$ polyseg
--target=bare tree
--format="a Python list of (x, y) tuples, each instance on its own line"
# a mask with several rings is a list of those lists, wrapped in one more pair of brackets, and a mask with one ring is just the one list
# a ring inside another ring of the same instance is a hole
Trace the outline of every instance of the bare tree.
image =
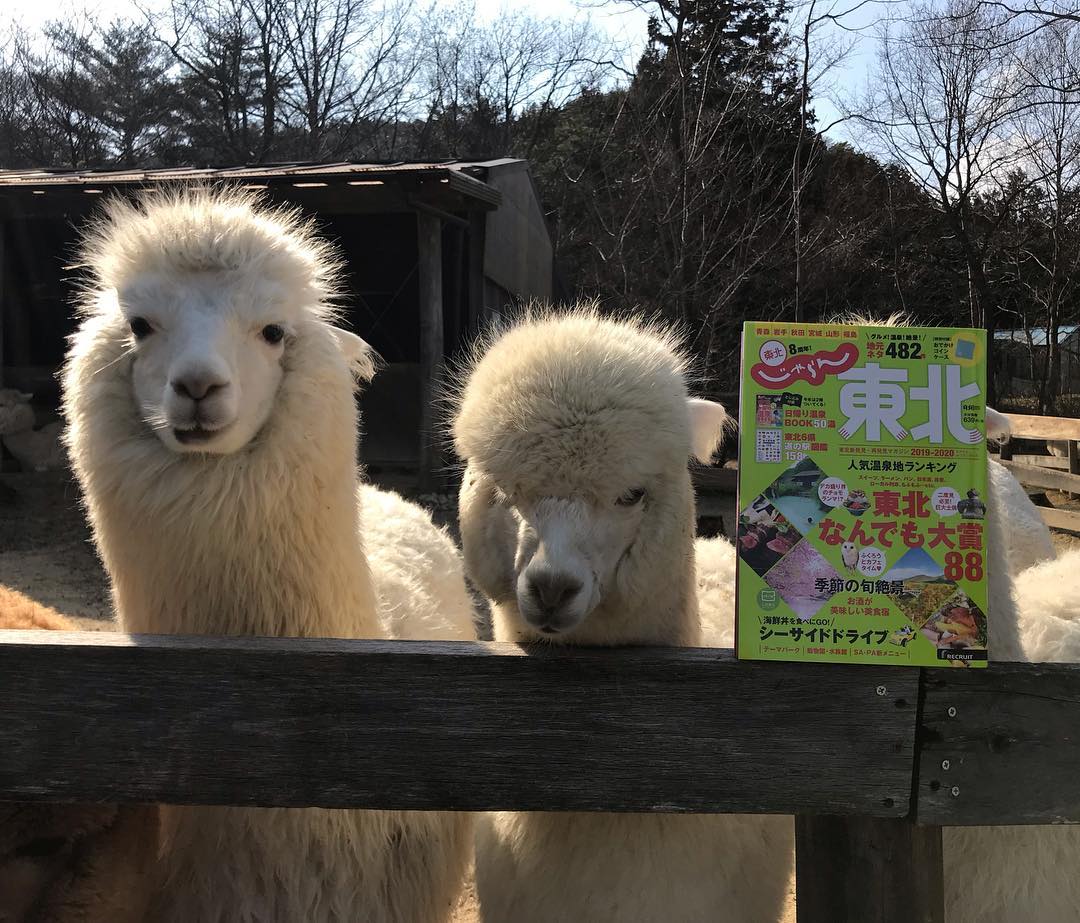
[(45, 27), (44, 33), (47, 43), (43, 51), (37, 54), (28, 41), (21, 42), (15, 50), (19, 66), (29, 77), (28, 86), (30, 93), (24, 111), (29, 121), (36, 122), (50, 139), (56, 159), (74, 168), (98, 165), (105, 159), (102, 126), (98, 116), (101, 106), (100, 90), (87, 75), (83, 59), (86, 37), (92, 33), (94, 26), (88, 17), (68, 23), (52, 22)]
[(222, 161), (243, 163), (255, 159), (265, 137), (266, 111), (260, 111), (260, 101), (265, 107), (265, 95), (260, 93), (257, 28), (250, 15), (248, 0), (169, 0), (169, 5), (162, 14), (145, 13), (160, 40), (182, 69), (180, 81), (189, 102), (187, 119), (193, 130), (192, 146), (197, 155)]
[[(308, 156), (313, 159), (340, 153), (342, 144), (352, 140), (351, 131), (364, 122), (382, 123), (387, 112), (397, 112), (400, 98), (407, 93), (417, 68), (415, 60), (405, 53), (404, 40), (411, 23), (412, 8), (410, 1), (374, 3), (369, 0), (289, 0), (284, 14), (287, 32), (286, 50), (293, 79), (282, 100), (304, 131)], [(332, 134), (343, 140), (331, 141)]]
[[(994, 328), (996, 320), (994, 292), (988, 274), (988, 262), (1003, 220), (1020, 189), (1006, 184), (1018, 163), (1018, 151), (1012, 137), (1016, 115), (1024, 99), (1013, 78), (1016, 47), (1009, 19), (980, 6), (976, 0), (949, 0), (942, 11), (928, 5), (916, 6), (906, 24), (889, 24), (883, 32), (872, 98), (868, 100), (862, 120), (886, 157), (904, 166), (942, 210), (963, 257), (967, 278), (971, 325)], [(996, 216), (989, 216), (979, 208), (980, 199), (996, 191), (1000, 207)]]
[(1039, 411), (1050, 412), (1061, 389), (1060, 329), (1067, 309), (1075, 304), (1080, 285), (1080, 104), (1080, 95), (1068, 88), (1080, 86), (1080, 26), (1060, 19), (1041, 32), (1028, 44), (1020, 63), (1028, 93), (1025, 106), (1018, 115), (1016, 134), (1022, 155), (1022, 166), (1031, 183), (1020, 218), (1025, 226), (1015, 245), (1016, 280), (1038, 313), (1046, 331), (1045, 364), (1039, 376)]
[(530, 157), (541, 133), (550, 126), (549, 115), (588, 87), (602, 85), (611, 66), (610, 42), (587, 20), (564, 21), (554, 17), (541, 17), (521, 11), (504, 11), (489, 23), (477, 24), (474, 6), (467, 4), (448, 9), (432, 20), (424, 43), (431, 49), (421, 75), (428, 106), (419, 146), (425, 151), (434, 144), (437, 129), (442, 150), (459, 153), (486, 151)]

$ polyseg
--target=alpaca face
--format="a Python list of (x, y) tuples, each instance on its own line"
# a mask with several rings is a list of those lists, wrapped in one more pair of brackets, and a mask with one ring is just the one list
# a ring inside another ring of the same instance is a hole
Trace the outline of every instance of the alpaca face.
[[(647, 452), (636, 452), (638, 465), (627, 465), (628, 446), (614, 445), (592, 460), (610, 475), (605, 483), (570, 484), (554, 473), (567, 469), (570, 462), (550, 464), (550, 470), (537, 469), (527, 478), (520, 475), (514, 484), (499, 484), (493, 472), (485, 472), (471, 462), (463, 483), (460, 508), (463, 546), (470, 575), (496, 603), (512, 596), (517, 615), (531, 631), (546, 637), (570, 636), (600, 606), (615, 597), (625, 576), (624, 569), (638, 567), (632, 553), (644, 533), (658, 534), (659, 518), (671, 518), (678, 483), (686, 477), (684, 459), (689, 455), (710, 458), (729, 419), (721, 406), (707, 401), (689, 401), (691, 443), (674, 456), (678, 477), (664, 477), (667, 455), (649, 460)], [(551, 440), (545, 450), (557, 456), (556, 440)]]
[(518, 498), (512, 509), (518, 525), (514, 570), (514, 585), (519, 613), (530, 626), (544, 635), (555, 636), (569, 632), (581, 624), (606, 596), (617, 579), (619, 565), (639, 533), (647, 500), (644, 488), (632, 488), (619, 494), (600, 498), (570, 497)]
[(137, 278), (117, 293), (118, 306), (130, 338), (133, 395), (142, 418), (166, 447), (174, 452), (228, 454), (244, 448), (262, 428), (270, 416), (282, 377), (289, 341), (299, 319), (299, 310), (287, 308), (272, 286), (247, 280), (245, 285), (223, 272), (193, 272)]

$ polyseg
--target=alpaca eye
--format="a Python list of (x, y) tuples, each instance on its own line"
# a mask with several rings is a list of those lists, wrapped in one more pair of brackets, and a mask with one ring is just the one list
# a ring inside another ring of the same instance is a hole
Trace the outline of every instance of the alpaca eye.
[(266, 342), (273, 345), (281, 342), (285, 335), (285, 330), (281, 325), (275, 324), (268, 324), (261, 330), (261, 335)]
[(147, 320), (141, 317), (132, 317), (129, 323), (129, 326), (132, 334), (136, 340), (141, 340), (146, 338), (153, 332), (153, 328)]
[(632, 507), (637, 505), (642, 502), (646, 494), (645, 489), (641, 488), (627, 490), (616, 500), (616, 504), (623, 507)]

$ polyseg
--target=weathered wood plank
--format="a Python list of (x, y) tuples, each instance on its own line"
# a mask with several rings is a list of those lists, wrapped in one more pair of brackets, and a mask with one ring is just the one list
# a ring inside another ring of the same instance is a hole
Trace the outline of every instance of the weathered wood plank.
[(918, 671), (902, 668), (737, 662), (730, 652), (700, 649), (571, 649), (543, 646), (527, 651), (514, 645), (318, 640), (180, 638), (47, 632), (0, 634), (0, 799), (145, 801), (296, 806), (544, 810), (804, 812), (901, 816), (909, 810)]
[(1068, 471), (1069, 467), (1068, 459), (1064, 457), (1049, 455), (1014, 455), (1010, 460), (1018, 464), (1030, 466), (1032, 465), (1047, 468)]
[(1012, 436), (1018, 438), (1030, 438), (1052, 440), (1080, 440), (1080, 419), (1005, 413), (1010, 423)]
[(940, 825), (1080, 823), (1080, 665), (1026, 665), (994, 663), (989, 670), (924, 671), (924, 691), (915, 815), (920, 823)]
[(1038, 507), (1041, 516), (1046, 524), (1050, 527), (1075, 532), (1080, 532), (1080, 513), (1072, 511), (1062, 510), (1050, 507), (1043, 507)]
[(797, 816), (796, 825), (797, 921), (806, 923), (944, 923), (944, 895), (940, 828), (917, 826), (904, 819), (825, 816), (821, 817)]
[[(1078, 450), (1078, 443), (1070, 440), (1067, 444), (1067, 455), (1068, 469), (1071, 474), (1075, 476), (1080, 476), (1080, 450)], [(1076, 492), (1070, 492), (1070, 497), (1074, 499), (1078, 496)]]
[(443, 467), (437, 423), (435, 394), (443, 369), (445, 347), (443, 301), (442, 221), (427, 212), (417, 212), (419, 329), (420, 335), (420, 409), (419, 483), (422, 488), (430, 488), (436, 485), (439, 473)]
[(1070, 473), (1040, 466), (1023, 464), (1013, 461), (1002, 461), (1003, 465), (1023, 484), (1067, 492), (1080, 492), (1080, 475)]
[(4, 319), (6, 304), (5, 288), (6, 284), (6, 273), (5, 252), (6, 232), (5, 223), (0, 214), (0, 387), (5, 387), (5, 364), (4, 329), (5, 323)]

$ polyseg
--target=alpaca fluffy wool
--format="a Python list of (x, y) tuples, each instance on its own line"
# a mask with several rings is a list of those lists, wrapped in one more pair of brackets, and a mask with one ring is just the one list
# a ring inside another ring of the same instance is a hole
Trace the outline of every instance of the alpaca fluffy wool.
[[(353, 364), (330, 324), (337, 263), (327, 246), (295, 212), (263, 208), (252, 196), (234, 191), (194, 189), (148, 195), (132, 204), (115, 202), (88, 237), (85, 260), (92, 276), (83, 300), (84, 319), (73, 341), (63, 377), (68, 446), (123, 628), (132, 632), (325, 637), (383, 637), (378, 600), (399, 600), (391, 619), (402, 635), (447, 637), (451, 630), (438, 607), (444, 574), (413, 604), (400, 588), (403, 561), (382, 573), (380, 553), (365, 555), (360, 504), (376, 500), (358, 489), (358, 422)], [(454, 813), (179, 807), (165, 812), (167, 885), (153, 918), (160, 923), (435, 923), (448, 917), (463, 880), (469, 853), (470, 818)], [(193, 273), (210, 274), (241, 303), (261, 285), (273, 284), (279, 296), (300, 309), (282, 360), (282, 378), (266, 425), (242, 450), (224, 455), (174, 453), (145, 424), (133, 395), (130, 337), (113, 290), (149, 267), (181, 283)], [(435, 549), (442, 549), (446, 538), (427, 520)], [(425, 585), (425, 574), (415, 569), (410, 578)], [(381, 543), (396, 540), (390, 530), (378, 535)], [(407, 541), (420, 542), (416, 528)]]
[(361, 527), (367, 558), (375, 579), (380, 626), (386, 637), (401, 640), (462, 640), (475, 638), (472, 601), (466, 589), (461, 555), (446, 530), (436, 527), (426, 511), (396, 494), (364, 484), (360, 486)]
[[(157, 807), (152, 805), (8, 804), (0, 805), (0, 919), (14, 923), (142, 923), (155, 888), (159, 828)], [(0, 630), (76, 630), (77, 626), (59, 613), (10, 588), (0, 585)]]
[(0, 436), (32, 429), (35, 422), (35, 416), (30, 401), (31, 395), (11, 389), (0, 388)]
[[(550, 490), (593, 496), (615, 484), (649, 483), (648, 499), (639, 533), (623, 559), (616, 586), (587, 617), (568, 643), (607, 644), (636, 643), (701, 644), (714, 629), (699, 624), (694, 565), (694, 505), (687, 462), (694, 444), (684, 380), (685, 363), (671, 334), (634, 322), (609, 320), (587, 308), (566, 316), (536, 313), (495, 340), (478, 360), (459, 397), (454, 442), (468, 465), (459, 508), (469, 574), (492, 600), (497, 640), (516, 639), (521, 623), (513, 590), (514, 529), (507, 508), (517, 491), (530, 496)], [(684, 922), (710, 920), (761, 922), (779, 918), (790, 880), (792, 819), (780, 817), (499, 813), (478, 822), (476, 873), (483, 923), (553, 923), (557, 921)], [(716, 544), (716, 557), (724, 558), (725, 548)]]
[(695, 552), (697, 571), (697, 599), (701, 624), (702, 646), (733, 649), (735, 641), (734, 619), (735, 603), (735, 575), (737, 560), (734, 544), (721, 536), (708, 539), (698, 539), (695, 543)]

